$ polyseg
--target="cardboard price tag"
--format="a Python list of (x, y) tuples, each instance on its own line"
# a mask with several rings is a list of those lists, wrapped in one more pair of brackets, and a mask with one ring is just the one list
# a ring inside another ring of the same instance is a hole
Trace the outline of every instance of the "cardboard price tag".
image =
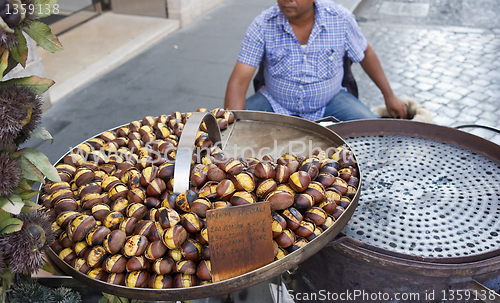
[(207, 223), (209, 240), (212, 280), (216, 282), (232, 278), (259, 268), (270, 263), (274, 260), (274, 252), (272, 240), (272, 221), (270, 204), (267, 202), (259, 202), (259, 203), (215, 210), (211, 210), (207, 212)]

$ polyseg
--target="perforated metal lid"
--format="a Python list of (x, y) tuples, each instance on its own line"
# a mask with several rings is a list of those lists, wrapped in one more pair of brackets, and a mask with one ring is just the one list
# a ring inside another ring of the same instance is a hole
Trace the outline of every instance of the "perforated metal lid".
[(358, 207), (348, 224), (343, 231), (348, 235), (365, 243), (394, 252), (424, 257), (444, 258), (470, 256), (500, 249), (500, 166), (488, 158), (469, 149), (431, 139), (410, 136), (390, 135), (363, 136), (344, 138), (355, 152), (363, 177), (362, 189)]

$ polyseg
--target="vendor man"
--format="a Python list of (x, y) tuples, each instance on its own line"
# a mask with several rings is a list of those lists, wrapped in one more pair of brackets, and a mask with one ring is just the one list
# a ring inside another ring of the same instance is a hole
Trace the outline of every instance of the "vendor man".
[[(314, 121), (323, 117), (333, 116), (342, 121), (358, 119), (370, 119), (379, 118), (370, 109), (342, 87), (343, 69), (343, 58), (345, 53), (354, 62), (360, 62), (361, 66), (382, 92), (389, 113), (395, 118), (406, 118), (407, 112), (406, 105), (393, 93), (376, 54), (364, 37), (352, 13), (330, 0), (277, 0), (278, 3), (258, 15), (247, 29), (236, 64), (228, 82), (225, 99), (225, 108), (232, 110), (258, 110), (298, 116)], [(265, 84), (252, 96), (245, 101), (246, 92), (257, 68), (263, 59)]]

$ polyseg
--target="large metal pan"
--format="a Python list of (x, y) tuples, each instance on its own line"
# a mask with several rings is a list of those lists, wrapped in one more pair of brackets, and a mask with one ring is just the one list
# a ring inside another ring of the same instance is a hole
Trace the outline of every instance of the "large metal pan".
[(300, 265), (292, 284), (297, 290), (308, 291), (326, 290), (339, 292), (355, 288), (369, 293), (384, 292), (391, 293), (416, 291), (422, 293), (435, 290), (435, 300), (450, 300), (450, 289), (474, 289), (475, 279), (489, 287), (498, 288), (500, 263), (500, 146), (479, 137), (448, 127), (402, 120), (382, 119), (338, 123), (328, 127), (342, 137), (352, 148), (357, 155), (358, 163), (364, 178), (361, 197), (357, 208), (348, 224), (343, 230), (345, 236), (337, 243), (326, 247), (313, 257)]
[[(157, 301), (172, 301), (212, 297), (236, 291), (259, 283), (281, 274), (312, 256), (328, 243), (333, 240), (347, 223), (356, 207), (360, 194), (359, 190), (346, 210), (334, 224), (318, 237), (302, 248), (273, 263), (234, 278), (208, 285), (179, 289), (168, 289), (164, 290), (132, 288), (113, 285), (91, 278), (74, 269), (59, 258), (55, 252), (49, 249), (48, 254), (52, 261), (66, 273), (87, 286), (102, 292), (134, 299)], [(293, 152), (299, 152), (304, 145), (298, 142), (303, 142), (307, 146), (318, 147), (325, 150), (346, 144), (344, 140), (332, 131), (304, 119), (268, 113), (245, 111), (235, 111), (236, 122), (229, 128), (222, 133), (225, 151), (231, 155), (236, 154), (246, 148), (247, 153), (251, 150), (261, 150), (262, 154), (285, 153), (290, 146), (290, 141), (294, 141), (296, 145), (291, 147)], [(243, 156), (248, 157), (253, 155), (246, 154)], [(363, 180), (360, 176), (360, 185)]]

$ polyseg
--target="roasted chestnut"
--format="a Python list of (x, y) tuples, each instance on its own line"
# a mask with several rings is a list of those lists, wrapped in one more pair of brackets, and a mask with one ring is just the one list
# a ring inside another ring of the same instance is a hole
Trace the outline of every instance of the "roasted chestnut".
[(287, 208), (293, 205), (294, 201), (294, 196), (289, 192), (282, 190), (275, 190), (267, 195), (264, 200), (270, 202), (272, 211), (273, 210), (282, 210)]
[(131, 287), (142, 288), (147, 286), (148, 278), (149, 280), (149, 275), (147, 271), (132, 271), (134, 272), (130, 272), (126, 275), (125, 284), (127, 287)]
[(158, 289), (164, 289), (171, 288), (173, 283), (173, 280), (171, 276), (167, 275), (157, 275), (155, 274), (149, 278), (148, 285), (149, 288)]
[(209, 260), (202, 260), (198, 265), (196, 273), (197, 277), (201, 279), (202, 280), (210, 280), (212, 279), (211, 268), (211, 261)]
[(144, 254), (147, 259), (151, 261), (153, 261), (163, 256), (167, 250), (167, 247), (163, 244), (161, 240), (155, 240), (149, 244)]
[(266, 197), (268, 195), (275, 190), (276, 190), (277, 186), (276, 181), (275, 183), (274, 179), (267, 179), (262, 181), (257, 185), (257, 187), (255, 191), (257, 196), (257, 197), (262, 198)]
[(188, 233), (190, 233), (194, 234), (200, 231), (202, 227), (202, 224), (200, 219), (197, 214), (196, 214), (192, 212), (182, 215), (181, 225), (185, 228)]
[(103, 242), (103, 246), (108, 253), (111, 254), (115, 254), (119, 252), (122, 248), (126, 240), (126, 235), (124, 231), (120, 230), (115, 230), (106, 236)]
[(299, 227), (301, 220), (302, 222), (303, 217), (301, 213), (296, 209), (292, 207), (288, 207), (290, 208), (283, 210), (282, 214), (287, 223), (287, 228), (293, 230)]
[(169, 257), (165, 257), (167, 258), (160, 258), (156, 259), (152, 266), (153, 271), (157, 274), (160, 275), (165, 275), (169, 274), (172, 270), (175, 264), (174, 260)]
[(91, 248), (86, 255), (86, 261), (87, 263), (90, 267), (95, 268), (101, 267), (104, 261), (108, 256), (103, 246), (98, 245)]
[(306, 193), (301, 193), (303, 194), (297, 194), (295, 197), (294, 203), (293, 205), (296, 209), (304, 211), (308, 209), (314, 205), (315, 204), (315, 200), (314, 199), (311, 195)]
[(112, 255), (107, 257), (107, 258), (103, 263), (103, 269), (109, 273), (120, 273), (125, 271), (128, 260), (127, 258), (120, 254), (115, 254), (117, 255)]
[(142, 255), (140, 256), (134, 256), (129, 259), (126, 264), (126, 271), (130, 272), (135, 271), (144, 270), (148, 270), (150, 266), (150, 264), (147, 259), (143, 256)]
[(243, 191), (239, 191), (235, 193), (234, 193), (232, 197), (230, 199), (230, 203), (234, 206), (250, 204), (255, 203), (257, 200), (256, 196), (251, 192)]
[(321, 226), (326, 220), (328, 216), (328, 215), (322, 208), (316, 207), (312, 207), (304, 213), (304, 218), (305, 218), (313, 222), (318, 226)]
[(200, 260), (202, 249), (202, 245), (197, 241), (193, 239), (189, 238), (181, 245), (182, 256), (183, 256), (185, 260), (190, 260), (196, 262)]
[(299, 171), (294, 173), (290, 176), (288, 183), (296, 192), (301, 192), (305, 191), (308, 187), (311, 181), (311, 177), (310, 176), (307, 172), (303, 171)]
[[(103, 226), (96, 226), (90, 230), (87, 235), (85, 239), (88, 245), (93, 246), (97, 245), (101, 245), (103, 243), (104, 239), (111, 231), (107, 227)], [(91, 267), (96, 267), (94, 266), (93, 266)]]
[(171, 249), (178, 248), (182, 245), (187, 238), (188, 234), (184, 227), (180, 225), (174, 225), (174, 226), (166, 229), (162, 238), (162, 240), (165, 245), (166, 246)]
[(83, 240), (89, 231), (96, 225), (96, 221), (93, 216), (85, 215), (81, 215), (74, 218), (68, 226), (67, 229), (68, 236), (73, 242), (77, 242)]
[(196, 277), (195, 275), (191, 275), (179, 273), (178, 274), (174, 276), (173, 283), (173, 287), (176, 288), (185, 288), (195, 286), (197, 285), (196, 281)]
[(123, 247), (123, 253), (126, 257), (139, 256), (145, 251), (149, 243), (149, 242), (145, 236), (139, 235), (133, 235), (127, 239)]

